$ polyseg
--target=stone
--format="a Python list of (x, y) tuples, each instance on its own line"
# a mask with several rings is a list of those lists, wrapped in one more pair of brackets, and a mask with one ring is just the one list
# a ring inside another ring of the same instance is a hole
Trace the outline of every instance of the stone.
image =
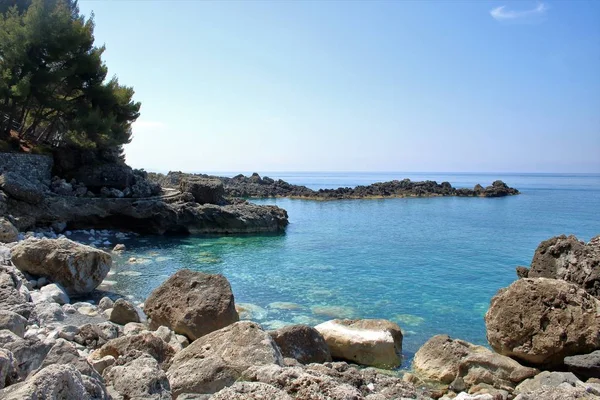
[(564, 280), (576, 284), (593, 296), (600, 299), (600, 239), (592, 240), (587, 244), (580, 241), (574, 236), (561, 235), (542, 242), (535, 251), (528, 274), (529, 279), (538, 277)]
[(184, 335), (192, 341), (209, 333), (227, 326), (239, 320), (239, 317), (235, 309), (234, 299), (230, 284), (223, 275), (212, 275), (183, 269), (178, 271), (151, 293), (144, 305), (144, 311), (150, 320), (149, 327), (154, 330), (163, 325), (168, 327), (176, 333)]
[(122, 252), (126, 250), (126, 246), (123, 244), (116, 244), (112, 251), (115, 252)]
[(19, 270), (38, 276), (45, 276), (62, 286), (69, 295), (86, 294), (95, 289), (106, 277), (112, 265), (112, 260), (109, 254), (89, 246), (82, 245), (65, 238), (59, 239), (28, 239), (18, 243), (12, 250), (12, 261)]
[(40, 293), (46, 298), (61, 305), (70, 303), (70, 299), (66, 292), (59, 284), (54, 283), (45, 286), (40, 289)]
[(98, 380), (102, 380), (100, 376), (97, 372), (87, 360), (79, 354), (77, 350), (73, 344), (63, 339), (57, 339), (55, 344), (52, 347), (44, 359), (39, 368), (42, 369), (48, 366), (56, 364), (67, 365), (72, 365), (82, 374)]
[(41, 301), (36, 303), (34, 307), (35, 320), (37, 320), (41, 325), (45, 325), (56, 322), (63, 321), (65, 318), (65, 314), (60, 305), (56, 303), (52, 302)]
[(5, 329), (10, 331), (22, 338), (24, 336), (27, 323), (27, 319), (20, 315), (14, 312), (8, 310), (4, 310), (0, 309), (0, 331)]
[(194, 177), (185, 179), (180, 182), (180, 192), (188, 192), (192, 194), (196, 202), (200, 204), (222, 204), (224, 201), (224, 196), (225, 192), (223, 184), (220, 180)]
[(402, 333), (400, 327), (392, 321), (371, 319), (363, 320), (331, 320), (314, 327), (323, 337), (329, 348), (333, 358), (354, 362), (363, 365), (374, 366), (382, 368), (393, 368), (399, 366), (401, 362), (402, 346)]
[(172, 400), (170, 385), (166, 375), (155, 359), (148, 355), (143, 355), (121, 365), (115, 365), (106, 369), (103, 375), (106, 383), (124, 399), (139, 399)]
[(530, 365), (546, 368), (551, 368), (562, 365), (564, 358), (573, 355), (589, 353), (600, 348), (600, 302), (576, 285), (565, 281), (543, 278), (525, 278), (516, 281), (507, 288), (501, 290), (492, 298), (490, 307), (485, 316), (488, 342), (496, 352), (516, 359)]
[(110, 316), (109, 321), (122, 325), (124, 325), (131, 322), (138, 323), (140, 322), (140, 318), (138, 313), (134, 306), (130, 302), (122, 298), (115, 301)]
[(591, 353), (587, 354), (565, 357), (564, 363), (568, 370), (583, 379), (590, 378), (600, 378), (600, 349)]
[(27, 377), (30, 373), (38, 368), (42, 363), (52, 346), (52, 344), (42, 342), (36, 338), (34, 339), (21, 338), (10, 331), (6, 330), (0, 330), (0, 347), (11, 352), (17, 362), (19, 377), (23, 378)]
[(6, 243), (15, 242), (19, 239), (19, 233), (17, 228), (7, 219), (3, 217), (0, 217), (0, 242)]
[(0, 270), (0, 309), (14, 312), (28, 319), (34, 306), (29, 300), (28, 296), (23, 293), (22, 289), (24, 286), (21, 279), (16, 276), (16, 274)]
[(0, 177), (0, 189), (13, 198), (31, 204), (38, 204), (43, 200), (45, 189), (43, 185), (37, 182), (27, 179), (27, 177), (15, 172), (4, 172)]
[(98, 360), (109, 355), (117, 359), (121, 356), (126, 355), (129, 351), (136, 350), (148, 354), (158, 361), (159, 364), (165, 368), (169, 365), (175, 352), (170, 346), (161, 339), (149, 332), (143, 332), (135, 335), (121, 337), (110, 340), (100, 348), (94, 351), (90, 356), (92, 360)]
[(6, 349), (0, 348), (0, 389), (10, 385), (18, 381), (18, 367), (16, 359), (10, 351)]
[(116, 360), (113, 356), (108, 355), (103, 357), (99, 359), (90, 358), (88, 361), (96, 371), (100, 374), (102, 374), (105, 369), (110, 366), (114, 364)]
[(102, 383), (95, 379), (80, 374), (74, 366), (68, 365), (50, 365), (37, 373), (25, 381), (8, 387), (0, 391), (0, 398), (7, 400), (64, 400), (68, 399), (87, 400), (108, 400), (109, 398)]
[(332, 359), (329, 348), (322, 335), (315, 329), (306, 325), (294, 325), (268, 332), (278, 346), (283, 356), (293, 358), (303, 364), (330, 362)]
[(76, 180), (84, 185), (89, 189), (93, 191), (99, 191), (102, 187), (113, 188), (117, 189), (121, 191), (132, 185), (135, 180), (132, 168), (124, 164), (114, 163), (108, 163), (106, 164), (91, 164), (85, 165), (77, 169), (73, 176)]
[(102, 312), (109, 309), (113, 308), (114, 304), (113, 300), (108, 297), (104, 297), (99, 301), (97, 309)]
[(556, 372), (544, 371), (534, 377), (526, 380), (517, 386), (515, 392), (520, 393), (532, 392), (544, 387), (557, 387), (564, 383), (574, 386), (582, 382), (571, 372)]
[(259, 382), (237, 382), (229, 387), (223, 389), (213, 395), (210, 399), (213, 400), (265, 400), (269, 399), (286, 400), (292, 400), (292, 397), (283, 391), (271, 385)]
[(258, 324), (247, 321), (241, 321), (201, 337), (176, 354), (167, 373), (172, 388), (172, 392), (175, 397), (184, 393), (214, 393), (238, 380), (244, 371), (254, 365), (274, 364), (283, 365), (283, 358), (277, 346), (268, 334), (262, 330)]
[(426, 342), (417, 352), (413, 360), (413, 367), (416, 374), (422, 379), (436, 381), (447, 384), (456, 392), (460, 392), (480, 384), (488, 384), (495, 388), (510, 391), (514, 389), (516, 385), (528, 378), (535, 376), (540, 371), (536, 369), (522, 366), (516, 361), (508, 357), (497, 354), (482, 346), (477, 346), (463, 340), (453, 339), (446, 335), (436, 335)]

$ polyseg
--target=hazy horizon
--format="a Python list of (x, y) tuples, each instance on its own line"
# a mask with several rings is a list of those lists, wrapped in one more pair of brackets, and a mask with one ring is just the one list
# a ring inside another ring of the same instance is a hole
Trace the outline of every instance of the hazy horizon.
[(106, 44), (105, 58), (110, 74), (136, 90), (135, 99), (142, 102), (141, 116), (134, 126), (134, 141), (125, 147), (127, 160), (133, 167), (154, 171), (323, 171), (522, 173), (600, 173), (600, 2), (584, 1), (379, 2), (175, 1), (80, 1), (80, 10), (87, 15), (95, 14), (97, 45)]

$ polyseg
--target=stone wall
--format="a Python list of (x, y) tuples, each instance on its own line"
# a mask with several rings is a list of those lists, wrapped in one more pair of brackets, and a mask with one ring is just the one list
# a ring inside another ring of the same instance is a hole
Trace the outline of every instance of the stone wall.
[(40, 182), (49, 185), (51, 181), (52, 170), (53, 164), (53, 160), (51, 156), (16, 153), (0, 153), (0, 174), (7, 172), (15, 172), (32, 182)]

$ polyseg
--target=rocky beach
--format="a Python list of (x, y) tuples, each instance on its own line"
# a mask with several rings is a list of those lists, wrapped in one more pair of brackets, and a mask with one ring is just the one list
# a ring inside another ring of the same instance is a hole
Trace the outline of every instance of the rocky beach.
[[(529, 268), (517, 267), (517, 281), (493, 297), (485, 318), (489, 348), (444, 335), (434, 336), (417, 351), (408, 370), (397, 371), (402, 361), (403, 326), (385, 319), (332, 319), (314, 326), (298, 324), (267, 331), (259, 324), (241, 317), (248, 305), (237, 305), (226, 276), (181, 269), (167, 279), (141, 304), (128, 300), (127, 293), (113, 293), (108, 282), (115, 256), (127, 257), (127, 247), (117, 241), (141, 233), (235, 233), (280, 232), (287, 226), (287, 212), (275, 206), (256, 206), (238, 197), (369, 198), (388, 197), (467, 196), (495, 197), (519, 193), (499, 181), (487, 188), (455, 189), (445, 183), (398, 181), (338, 191), (315, 191), (257, 176), (228, 178), (192, 175), (151, 176), (123, 165), (101, 166), (73, 179), (52, 177), (53, 165), (49, 157), (21, 154), (4, 154), (0, 179), (2, 194), (0, 300), (0, 397), (8, 399), (340, 399), (451, 399), (474, 400), (599, 398), (600, 308), (599, 294), (600, 236), (585, 244), (574, 237), (559, 236), (540, 243)], [(90, 247), (68, 238), (89, 236)], [(103, 228), (124, 230), (114, 234)]]

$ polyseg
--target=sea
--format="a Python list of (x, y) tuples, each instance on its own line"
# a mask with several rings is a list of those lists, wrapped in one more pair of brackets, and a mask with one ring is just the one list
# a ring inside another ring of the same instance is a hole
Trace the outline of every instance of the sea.
[[(472, 187), (478, 183), (486, 186), (499, 179), (520, 190), (520, 195), (501, 198), (403, 198), (323, 201), (288, 199), (251, 200), (258, 204), (273, 204), (288, 210), (290, 224), (283, 234), (166, 237), (138, 236), (126, 240), (127, 251), (116, 259), (110, 279), (111, 290), (141, 302), (159, 285), (177, 270), (183, 268), (224, 275), (230, 281), (241, 318), (256, 321), (266, 329), (274, 329), (291, 324), (308, 324), (313, 326), (333, 318), (384, 318), (398, 323), (404, 334), (402, 368), (409, 368), (413, 355), (428, 339), (437, 334), (445, 334), (477, 344), (487, 345), (484, 317), (494, 293), (516, 280), (515, 266), (528, 266), (539, 243), (556, 235), (574, 235), (586, 242), (600, 233), (600, 174), (491, 174), (387, 172), (383, 173), (271, 172), (263, 175), (316, 189), (363, 185), (397, 179), (448, 181), (455, 187)], [(219, 174), (233, 177), (237, 172)], [(138, 259), (135, 263), (128, 262), (131, 257)]]

